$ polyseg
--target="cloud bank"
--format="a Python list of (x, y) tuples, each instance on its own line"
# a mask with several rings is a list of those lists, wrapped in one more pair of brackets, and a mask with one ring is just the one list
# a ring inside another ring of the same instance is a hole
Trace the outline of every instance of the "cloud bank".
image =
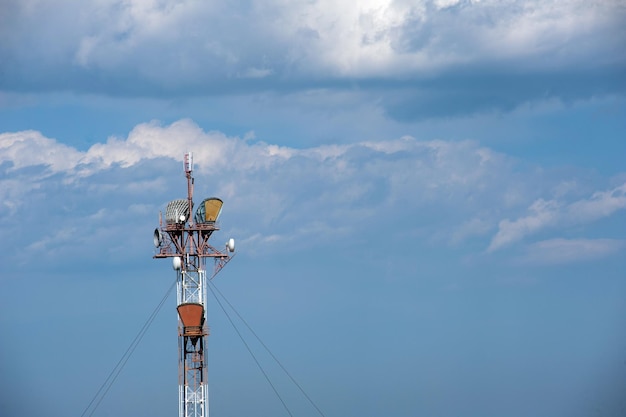
[[(519, 243), (536, 233), (554, 233), (552, 240), (530, 246), (532, 254), (548, 247), (565, 246), (568, 253), (590, 247), (584, 240), (562, 241), (558, 234), (570, 226), (581, 226), (610, 217), (626, 208), (626, 184), (596, 192), (585, 198), (574, 199), (567, 193), (551, 198), (546, 197), (555, 192), (552, 186), (536, 187), (545, 178), (531, 170), (520, 171), (516, 160), (470, 141), (421, 140), (411, 137), (375, 142), (320, 146), (301, 149), (270, 144), (256, 140), (252, 133), (245, 138), (231, 137), (215, 131), (206, 132), (189, 119), (163, 126), (156, 121), (136, 126), (126, 138), (111, 138), (82, 152), (33, 131), (0, 134), (1, 204), (2, 225), (17, 234), (23, 248), (48, 254), (75, 251), (79, 253), (86, 251), (84, 242), (95, 239), (106, 242), (111, 254), (122, 253), (129, 242), (115, 237), (136, 229), (137, 247), (141, 247), (139, 229), (150, 230), (168, 199), (177, 198), (184, 182), (180, 161), (184, 152), (192, 150), (196, 161), (197, 195), (218, 195), (227, 202), (229, 215), (235, 220), (231, 230), (251, 252), (289, 244), (293, 247), (322, 244), (338, 236), (365, 237), (374, 226), (383, 233), (381, 238), (408, 239), (428, 245), (459, 245), (472, 240), (482, 243), (489, 254)], [(615, 245), (607, 244), (589, 253), (610, 255)], [(37, 235), (17, 233), (25, 224), (38, 229)], [(526, 208), (528, 213), (511, 221), (512, 215)], [(574, 183), (564, 181), (560, 189), (575, 187)], [(19, 223), (11, 221), (17, 215), (24, 220)], [(84, 232), (76, 239), (76, 230)]]
[(394, 118), (414, 118), (421, 114), (442, 116), (441, 101), (458, 103), (457, 113), (472, 110), (509, 109), (529, 100), (552, 97), (569, 100), (624, 90), (621, 74), (626, 66), (626, 54), (624, 50), (626, 9), (621, 1), (502, 1), (428, 0), (415, 2), (372, 0), (349, 5), (330, 1), (305, 2), (259, 1), (246, 2), (144, 1), (49, 2), (15, 1), (4, 2), (0, 32), (0, 89), (10, 91), (68, 91), (124, 96), (152, 96), (165, 97), (267, 91), (300, 91), (324, 88), (361, 89), (381, 94), (382, 86), (387, 91), (382, 102)]

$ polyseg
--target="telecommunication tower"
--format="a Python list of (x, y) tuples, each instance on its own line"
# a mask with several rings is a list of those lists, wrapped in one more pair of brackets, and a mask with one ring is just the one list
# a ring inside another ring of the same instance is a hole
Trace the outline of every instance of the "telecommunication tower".
[(172, 200), (166, 205), (165, 222), (160, 214), (159, 227), (154, 230), (154, 243), (157, 251), (153, 258), (171, 258), (177, 279), (177, 297), (179, 360), (179, 417), (209, 417), (208, 402), (206, 339), (209, 333), (206, 323), (207, 278), (205, 265), (208, 257), (214, 260), (214, 269), (210, 279), (218, 273), (232, 257), (235, 248), (234, 239), (229, 239), (222, 252), (209, 244), (209, 239), (214, 231), (219, 230), (217, 222), (223, 203), (221, 199), (215, 197), (203, 199), (192, 218), (194, 178), (192, 176), (193, 165), (192, 152), (184, 155), (184, 169), (187, 180), (187, 199)]

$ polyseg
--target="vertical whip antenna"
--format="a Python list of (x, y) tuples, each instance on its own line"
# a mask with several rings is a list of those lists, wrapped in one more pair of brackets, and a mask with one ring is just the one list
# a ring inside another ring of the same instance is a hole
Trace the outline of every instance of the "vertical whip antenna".
[(193, 207), (193, 192), (194, 180), (192, 176), (193, 166), (193, 156), (192, 152), (189, 152), (184, 155), (184, 169), (187, 180), (187, 190), (189, 210), (187, 214), (187, 219), (192, 219)]

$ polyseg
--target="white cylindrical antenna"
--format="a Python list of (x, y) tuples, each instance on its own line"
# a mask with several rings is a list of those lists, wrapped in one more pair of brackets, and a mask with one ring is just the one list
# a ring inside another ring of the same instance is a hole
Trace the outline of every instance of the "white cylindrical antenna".
[(193, 156), (192, 152), (189, 152), (185, 154), (184, 161), (184, 169), (186, 173), (189, 173), (193, 171)]

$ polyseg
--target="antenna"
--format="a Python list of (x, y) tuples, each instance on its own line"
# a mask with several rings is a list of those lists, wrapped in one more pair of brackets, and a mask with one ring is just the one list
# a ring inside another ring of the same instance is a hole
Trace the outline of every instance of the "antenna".
[(184, 169), (187, 180), (188, 207), (188, 211), (189, 212), (185, 213), (187, 219), (191, 219), (193, 210), (193, 190), (194, 180), (192, 176), (193, 166), (193, 156), (192, 152), (189, 152), (184, 155)]
[(185, 173), (189, 173), (190, 174), (193, 170), (193, 156), (192, 152), (189, 152), (185, 154), (184, 159), (184, 169)]
[(215, 197), (204, 199), (196, 211), (195, 217), (192, 217), (193, 207), (193, 163), (192, 152), (184, 155), (184, 170), (187, 181), (187, 198), (171, 200), (166, 207), (164, 224), (160, 214), (159, 227), (154, 230), (153, 239), (156, 250), (155, 258), (172, 258), (172, 266), (177, 276), (177, 294), (179, 361), (179, 417), (208, 417), (207, 353), (205, 348), (209, 332), (206, 323), (207, 280), (206, 271), (206, 260), (210, 258), (214, 259), (214, 270), (211, 279), (233, 258), (235, 245), (231, 237), (223, 251), (218, 250), (209, 244), (209, 239), (213, 232), (220, 229), (217, 221), (223, 204), (222, 200)]

